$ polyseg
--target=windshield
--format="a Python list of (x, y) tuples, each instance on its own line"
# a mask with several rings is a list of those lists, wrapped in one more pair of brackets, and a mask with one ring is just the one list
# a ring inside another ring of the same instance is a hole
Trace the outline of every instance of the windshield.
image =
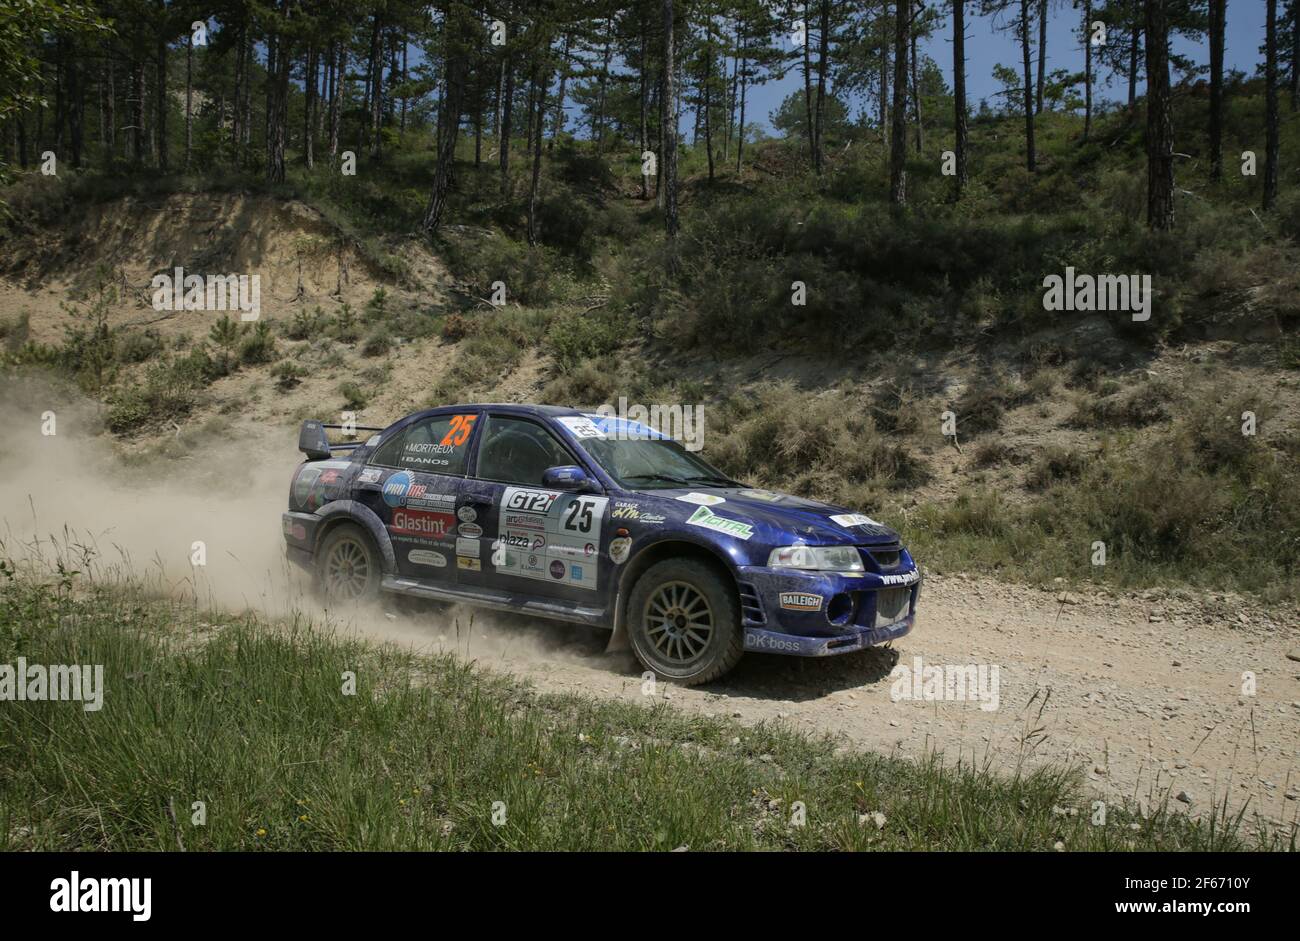
[(721, 487), (739, 484), (690, 452), (680, 442), (666, 438), (646, 438), (631, 440), (606, 437), (582, 439), (583, 446), (610, 476), (622, 486), (631, 489), (663, 489), (677, 487)]

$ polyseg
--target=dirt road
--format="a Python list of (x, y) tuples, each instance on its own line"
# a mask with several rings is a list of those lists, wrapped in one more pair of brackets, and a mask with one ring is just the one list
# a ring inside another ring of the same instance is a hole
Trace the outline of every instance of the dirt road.
[[(931, 574), (923, 588), (919, 628), (889, 649), (817, 661), (750, 653), (725, 680), (696, 690), (659, 684), (655, 693), (681, 708), (752, 723), (774, 720), (840, 737), (845, 746), (915, 757), (931, 749), (1006, 771), (1050, 761), (1080, 765), (1098, 799), (1130, 798), (1151, 806), (1167, 800), (1173, 810), (1202, 815), (1225, 800), (1274, 824), (1295, 822), (1300, 805), (1300, 661), (1300, 635), (1293, 612), (1260, 612), (1229, 596), (1164, 597), (1164, 592), (1094, 598), (1004, 584), (993, 580)], [(453, 636), (444, 615), (421, 614), (404, 606), (362, 629), (387, 641), (458, 648), (488, 665), (529, 677), (540, 689), (630, 699), (643, 698), (640, 669), (628, 655), (603, 653), (605, 633), (511, 618), (468, 626), (468, 611), (454, 612), (460, 637)], [(997, 666), (997, 709), (989, 702), (894, 698), (914, 686), (898, 684), (895, 666), (917, 669), (921, 666), (974, 665)]]

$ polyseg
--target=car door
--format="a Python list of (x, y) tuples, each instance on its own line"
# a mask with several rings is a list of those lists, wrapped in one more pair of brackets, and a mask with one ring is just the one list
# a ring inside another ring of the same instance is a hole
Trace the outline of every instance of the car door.
[(456, 522), (455, 510), (479, 413), (469, 410), (439, 414), (418, 420), (381, 443), (359, 475), (356, 486), (357, 498), (375, 511), (385, 525), (393, 545), (399, 574), (439, 585), (449, 585), (455, 582)]
[(459, 569), (458, 577), (461, 584), (476, 584), (511, 592), (566, 600), (589, 605), (598, 603), (598, 594), (608, 576), (608, 565), (603, 564), (602, 539), (607, 526), (608, 499), (603, 495), (559, 491), (542, 487), (543, 474), (548, 467), (581, 464), (574, 454), (543, 422), (527, 417), (489, 413), (484, 417), (473, 468), (464, 483), (458, 516), (473, 514), (480, 541), (480, 568), (473, 570)]

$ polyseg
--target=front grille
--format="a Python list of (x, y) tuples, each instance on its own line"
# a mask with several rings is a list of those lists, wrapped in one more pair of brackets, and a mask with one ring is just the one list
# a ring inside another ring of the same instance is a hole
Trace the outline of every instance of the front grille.
[(911, 595), (911, 588), (907, 587), (882, 589), (876, 592), (876, 608), (875, 626), (881, 626), (894, 623), (904, 618), (908, 613)]

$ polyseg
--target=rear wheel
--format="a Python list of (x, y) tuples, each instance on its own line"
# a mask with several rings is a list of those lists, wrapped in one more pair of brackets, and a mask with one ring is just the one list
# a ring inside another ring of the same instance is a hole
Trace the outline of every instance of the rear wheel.
[(358, 526), (349, 523), (338, 526), (327, 534), (317, 554), (317, 574), (320, 587), (327, 600), (335, 602), (365, 601), (374, 598), (378, 593), (381, 571), (378, 554), (369, 536)]
[(638, 661), (661, 677), (689, 685), (706, 683), (723, 675), (737, 663), (743, 653), (739, 614), (732, 587), (727, 579), (711, 565), (691, 559), (669, 559), (653, 565), (637, 581), (628, 601), (628, 636)]

